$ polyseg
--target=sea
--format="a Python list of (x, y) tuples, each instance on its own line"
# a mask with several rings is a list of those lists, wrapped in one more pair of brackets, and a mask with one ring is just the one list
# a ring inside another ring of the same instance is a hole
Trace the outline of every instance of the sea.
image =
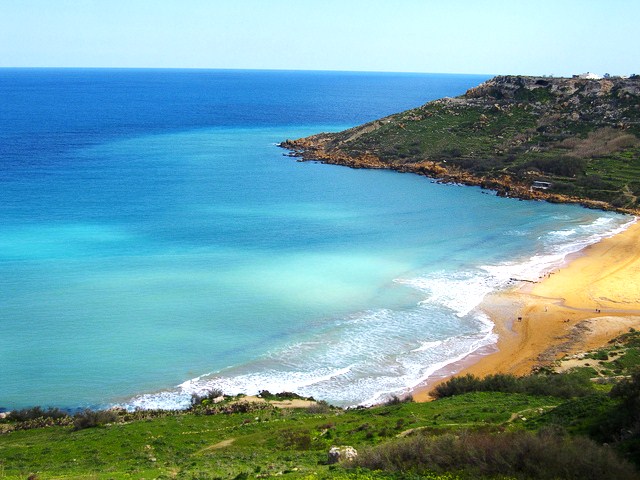
[(509, 287), (511, 278), (534, 280), (586, 246), (625, 228), (631, 217), (573, 206), (502, 198), (480, 188), (444, 184), (418, 175), (298, 162), (277, 145), (281, 141), (321, 132), (338, 131), (446, 96), (458, 96), (489, 77), (471, 75), (280, 71), (119, 69), (0, 69), (0, 409), (39, 405), (72, 409), (118, 405), (128, 408), (186, 408), (193, 394), (217, 387), (228, 394), (291, 391), (344, 407), (377, 403), (409, 391), (438, 370), (496, 343), (491, 320), (478, 308), (486, 294)]

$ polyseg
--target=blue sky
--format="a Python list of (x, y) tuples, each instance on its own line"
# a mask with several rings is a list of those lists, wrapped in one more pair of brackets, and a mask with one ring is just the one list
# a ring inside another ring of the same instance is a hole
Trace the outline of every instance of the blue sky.
[(589, 71), (616, 74), (640, 73), (640, 0), (223, 0), (0, 0), (0, 67), (128, 67), (295, 69), (505, 74), (567, 75)]

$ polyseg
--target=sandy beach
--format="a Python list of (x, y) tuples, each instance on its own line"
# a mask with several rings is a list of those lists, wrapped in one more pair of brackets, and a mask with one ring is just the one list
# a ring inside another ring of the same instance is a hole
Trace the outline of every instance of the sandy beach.
[(588, 247), (571, 258), (560, 268), (534, 283), (523, 282), (512, 289), (489, 296), (483, 301), (482, 308), (495, 322), (494, 332), (500, 336), (497, 345), (489, 351), (481, 351), (432, 375), (427, 382), (414, 390), (413, 395), (416, 401), (430, 400), (429, 392), (434, 386), (453, 375), (470, 373), (481, 377), (494, 373), (528, 374), (536, 367), (550, 363), (563, 356), (600, 347), (616, 336), (633, 328), (640, 329), (640, 222), (636, 222), (623, 232)]

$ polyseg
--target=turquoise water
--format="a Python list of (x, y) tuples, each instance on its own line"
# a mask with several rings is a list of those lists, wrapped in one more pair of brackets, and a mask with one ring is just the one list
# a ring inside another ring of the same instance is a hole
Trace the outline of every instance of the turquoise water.
[[(287, 111), (287, 103), (330, 87), (322, 74), (281, 77), (253, 72), (234, 72), (242, 85), (231, 103), (228, 85), (203, 73), (172, 79), (177, 92), (190, 85), (189, 102), (175, 95), (159, 96), (168, 86), (154, 87), (147, 71), (135, 76), (98, 78), (108, 85), (128, 84), (127, 103), (110, 97), (105, 108), (122, 114), (91, 117), (91, 90), (70, 103), (85, 120), (76, 125), (63, 108), (54, 109), (53, 117), (33, 113), (31, 122), (7, 122), (2, 190), (0, 242), (1, 407), (12, 408), (37, 404), (71, 407), (115, 404), (146, 407), (182, 407), (193, 392), (217, 386), (227, 393), (292, 390), (343, 405), (375, 402), (414, 386), (440, 367), (494, 342), (490, 320), (476, 308), (486, 293), (505, 286), (511, 276), (532, 277), (560, 262), (566, 255), (615, 231), (629, 221), (627, 217), (570, 206), (502, 199), (476, 188), (442, 185), (415, 175), (296, 162), (275, 145), (283, 139), (345, 128), (354, 124), (368, 99), (353, 104), (347, 87), (384, 94), (390, 84), (416, 86), (414, 76), (335, 76), (335, 99), (318, 94), (322, 112), (310, 111), (308, 125), (303, 114)], [(420, 89), (432, 84), (432, 96), (478, 84), (478, 78), (449, 76), (424, 77)], [(211, 101), (210, 118), (231, 119), (224, 125), (190, 118), (194, 105), (202, 106), (204, 97)], [(93, 72), (76, 74), (70, 84), (91, 84), (100, 95), (106, 91)], [(277, 108), (263, 105), (270, 86), (286, 93)], [(69, 92), (60, 77), (44, 75), (55, 92)], [(39, 121), (38, 149), (22, 137)], [(158, 102), (174, 113), (157, 119)], [(377, 105), (370, 118), (395, 107)], [(154, 115), (138, 119), (145, 104)], [(216, 97), (207, 89), (217, 81)], [(231, 108), (244, 98), (245, 107)], [(152, 76), (167, 82), (159, 71)]]

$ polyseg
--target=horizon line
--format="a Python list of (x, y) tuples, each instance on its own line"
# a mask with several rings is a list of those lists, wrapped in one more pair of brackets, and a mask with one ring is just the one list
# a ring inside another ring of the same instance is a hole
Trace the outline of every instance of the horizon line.
[[(550, 73), (546, 74), (516, 73), (510, 72), (506, 73), (448, 72), (404, 71), (378, 70), (353, 70), (331, 69), (306, 69), (284, 68), (251, 68), (229, 67), (156, 67), (142, 66), (138, 67), (124, 66), (0, 66), (0, 70), (133, 70), (151, 70), (164, 71), (168, 70), (179, 71), (220, 71), (275, 72), (342, 73), (351, 74), (395, 74), (418, 75), (448, 75), (471, 76), (483, 76), (492, 77), (504, 75), (535, 77), (562, 78), (571, 78), (577, 75), (588, 73), (595, 73), (591, 71), (566, 74), (556, 74)], [(635, 75), (634, 73), (629, 73), (625, 74), (610, 74), (611, 77), (629, 77)], [(597, 74), (603, 77), (608, 74)]]
[(244, 68), (222, 67), (139, 67), (124, 66), (122, 67), (116, 66), (0, 66), (0, 70), (18, 69), (25, 70), (182, 70), (205, 71), (252, 71), (275, 72), (295, 72), (360, 73), (393, 74), (439, 75), (495, 76), (495, 73), (471, 73), (449, 72), (400, 71), (382, 70), (352, 70), (330, 69), (303, 69), (281, 68)]

